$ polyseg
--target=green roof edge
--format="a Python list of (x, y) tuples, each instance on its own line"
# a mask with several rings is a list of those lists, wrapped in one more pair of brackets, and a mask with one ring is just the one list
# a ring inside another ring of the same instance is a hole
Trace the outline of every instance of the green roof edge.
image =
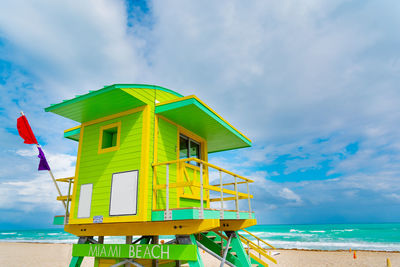
[(237, 147), (235, 148), (222, 149), (220, 150), (210, 151), (207, 153), (211, 153), (209, 154), (214, 153), (228, 151), (235, 149), (240, 149), (252, 147), (250, 145), (246, 145), (244, 146)]
[[(176, 108), (182, 107), (190, 104), (194, 104), (222, 125), (241, 139), (249, 146), (252, 146), (251, 141), (247, 140), (242, 133), (239, 132), (233, 128), (228, 124), (224, 121), (222, 120), (206, 107), (201, 103), (194, 98), (190, 98), (184, 100), (171, 103), (162, 104), (157, 106), (156, 107), (156, 113), (157, 113), (170, 110)], [(241, 148), (243, 147), (239, 147), (237, 148)]]
[(133, 88), (155, 89), (161, 90), (172, 94), (179, 97), (183, 97), (184, 96), (170, 89), (155, 85), (141, 84), (112, 84), (114, 85), (106, 86), (101, 89), (94, 91), (89, 91), (89, 93), (82, 95), (76, 97), (68, 100), (64, 100), (60, 103), (56, 104), (52, 104), (48, 107), (45, 108), (45, 111), (48, 112), (61, 107), (67, 105), (86, 99), (96, 95), (104, 93), (114, 89)]
[(79, 134), (81, 129), (79, 128), (75, 129), (69, 131), (65, 131), (64, 133), (64, 137), (66, 137), (72, 135)]

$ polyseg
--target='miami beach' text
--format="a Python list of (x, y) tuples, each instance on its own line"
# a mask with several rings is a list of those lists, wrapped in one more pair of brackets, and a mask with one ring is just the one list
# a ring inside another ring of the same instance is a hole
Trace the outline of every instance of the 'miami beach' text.
[(73, 244), (72, 256), (102, 257), (100, 258), (125, 258), (148, 259), (172, 259), (170, 260), (186, 258), (184, 260), (196, 260), (197, 258), (196, 246), (192, 245), (170, 244), (166, 245), (156, 244)]

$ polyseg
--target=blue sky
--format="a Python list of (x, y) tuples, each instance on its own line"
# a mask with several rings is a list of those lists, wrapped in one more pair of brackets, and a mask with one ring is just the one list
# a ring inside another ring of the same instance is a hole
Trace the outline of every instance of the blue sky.
[(43, 107), (113, 83), (151, 83), (173, 89), (185, 95), (195, 94), (251, 138), (254, 146), (250, 149), (213, 154), (209, 161), (255, 180), (253, 205), (260, 223), (343, 223), (400, 222), (400, 125), (400, 34), (399, 3), (391, 1), (210, 1), (138, 1), (134, 3), (121, 1), (39, 1), (29, 2), (16, 0), (0, 3), (0, 138), (2, 165), (0, 173), (0, 228), (49, 228), (53, 215), (62, 213), (62, 206), (55, 201), (56, 193), (47, 174), (37, 172), (37, 153), (33, 147), (23, 144), (16, 131), (16, 120), (21, 109), (25, 112), (58, 178), (73, 175), (77, 144), (62, 137), (63, 130), (75, 126), (74, 122), (44, 112)]

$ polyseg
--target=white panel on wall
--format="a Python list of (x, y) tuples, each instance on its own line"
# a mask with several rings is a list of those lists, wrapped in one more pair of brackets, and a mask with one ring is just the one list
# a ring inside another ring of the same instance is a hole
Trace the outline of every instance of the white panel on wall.
[(83, 184), (80, 189), (80, 193), (78, 209), (78, 218), (86, 218), (90, 217), (90, 213), (92, 196), (93, 184)]
[(114, 173), (112, 177), (111, 197), (110, 204), (110, 215), (135, 215), (137, 212), (137, 195), (138, 175), (138, 171), (130, 171), (128, 172)]

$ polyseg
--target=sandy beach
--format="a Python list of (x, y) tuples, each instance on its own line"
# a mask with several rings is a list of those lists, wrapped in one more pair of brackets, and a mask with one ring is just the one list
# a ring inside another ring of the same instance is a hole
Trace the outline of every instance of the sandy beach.
[[(383, 252), (361, 251), (356, 251), (357, 259), (353, 259), (353, 254), (348, 251), (316, 251), (294, 250), (274, 250), (280, 254), (275, 256), (278, 261), (277, 265), (271, 263), (270, 266), (288, 267), (303, 266), (309, 267), (336, 266), (344, 266), (386, 267), (386, 260), (389, 258), (393, 267), (400, 266), (400, 252)], [(71, 256), (72, 244), (49, 244), (27, 243), (0, 243), (0, 266), (13, 267), (23, 266), (60, 267), (68, 266)], [(219, 266), (219, 261), (205, 253), (201, 253), (205, 266)], [(84, 267), (93, 267), (93, 258), (85, 258), (81, 266)]]

